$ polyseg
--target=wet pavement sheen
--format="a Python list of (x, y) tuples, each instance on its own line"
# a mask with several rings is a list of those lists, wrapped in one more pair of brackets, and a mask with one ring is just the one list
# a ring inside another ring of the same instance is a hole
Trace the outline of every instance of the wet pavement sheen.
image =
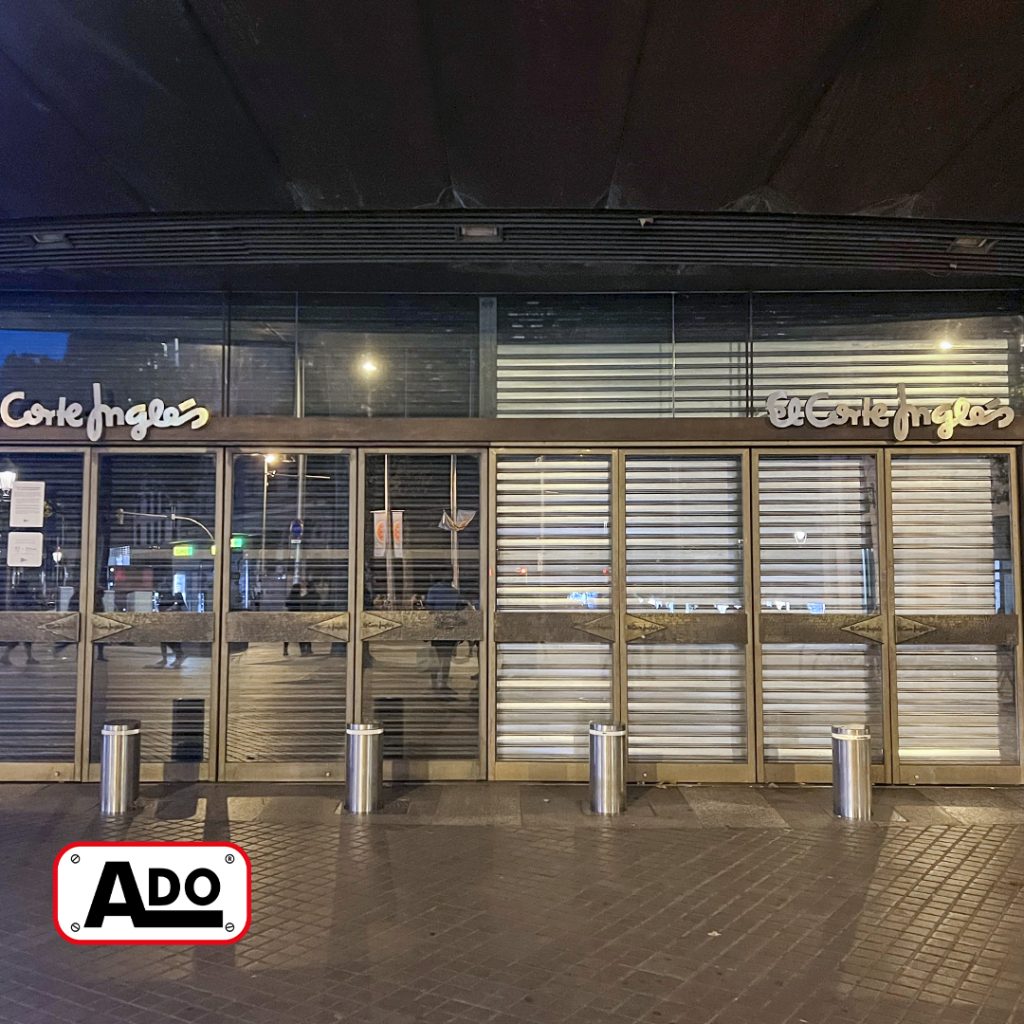
[[(127, 824), (105, 824), (97, 817), (96, 786), (0, 786), (0, 866), (3, 897), (0, 1021), (35, 1022), (222, 1022), (494, 1022), (801, 1024), (860, 1021), (999, 1024), (1024, 1018), (1024, 791), (1018, 789), (876, 788), (876, 822), (857, 827), (832, 820), (828, 788), (672, 787), (635, 791), (627, 815), (608, 821), (587, 813), (585, 787), (465, 784), (395, 788), (382, 814), (358, 820), (339, 812), (339, 791), (321, 786), (145, 786), (143, 809)], [(239, 944), (225, 947), (73, 947), (56, 935), (50, 915), (52, 857), (67, 842), (86, 840), (232, 840), (247, 849), (253, 864), (253, 925)]]

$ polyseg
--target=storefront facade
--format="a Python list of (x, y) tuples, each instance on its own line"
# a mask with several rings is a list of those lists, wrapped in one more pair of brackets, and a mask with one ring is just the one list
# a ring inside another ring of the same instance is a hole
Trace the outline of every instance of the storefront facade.
[(98, 777), (98, 728), (108, 717), (140, 717), (146, 779), (318, 780), (343, 778), (344, 722), (373, 718), (384, 723), (388, 773), (394, 778), (584, 780), (587, 721), (612, 716), (627, 721), (631, 777), (639, 781), (826, 781), (830, 724), (867, 721), (872, 729), (877, 782), (1021, 783), (1020, 598), (1021, 295), (1015, 292), (344, 295), (7, 294), (0, 303), (0, 508), (6, 573), (0, 623), (0, 778), (86, 780)]

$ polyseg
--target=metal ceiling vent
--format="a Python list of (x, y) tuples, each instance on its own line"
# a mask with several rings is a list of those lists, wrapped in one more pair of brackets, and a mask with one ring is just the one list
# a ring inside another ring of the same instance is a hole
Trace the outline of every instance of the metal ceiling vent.
[(499, 225), (489, 224), (473, 223), (469, 224), (462, 224), (457, 227), (456, 237), (461, 240), (476, 242), (498, 242), (502, 240), (503, 234), (502, 229)]

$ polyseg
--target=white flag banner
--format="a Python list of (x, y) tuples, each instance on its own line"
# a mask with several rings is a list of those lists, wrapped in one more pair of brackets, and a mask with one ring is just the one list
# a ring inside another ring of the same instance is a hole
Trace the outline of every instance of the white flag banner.
[(396, 558), (404, 558), (403, 539), (404, 539), (403, 532), (404, 528), (403, 511), (392, 511), (391, 516), (392, 517), (391, 528), (393, 551)]
[(373, 520), (374, 528), (373, 532), (374, 544), (373, 553), (375, 557), (383, 557), (386, 552), (388, 536), (387, 515), (385, 511), (382, 510), (373, 512)]

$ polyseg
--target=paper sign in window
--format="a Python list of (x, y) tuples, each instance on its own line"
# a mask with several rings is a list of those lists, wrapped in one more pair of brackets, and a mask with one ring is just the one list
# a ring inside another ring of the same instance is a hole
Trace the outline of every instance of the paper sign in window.
[(10, 523), (11, 528), (39, 529), (43, 527), (45, 500), (45, 481), (17, 481), (11, 486)]
[(41, 567), (43, 560), (43, 534), (38, 532), (27, 532), (11, 531), (8, 536), (7, 563), (8, 567)]

